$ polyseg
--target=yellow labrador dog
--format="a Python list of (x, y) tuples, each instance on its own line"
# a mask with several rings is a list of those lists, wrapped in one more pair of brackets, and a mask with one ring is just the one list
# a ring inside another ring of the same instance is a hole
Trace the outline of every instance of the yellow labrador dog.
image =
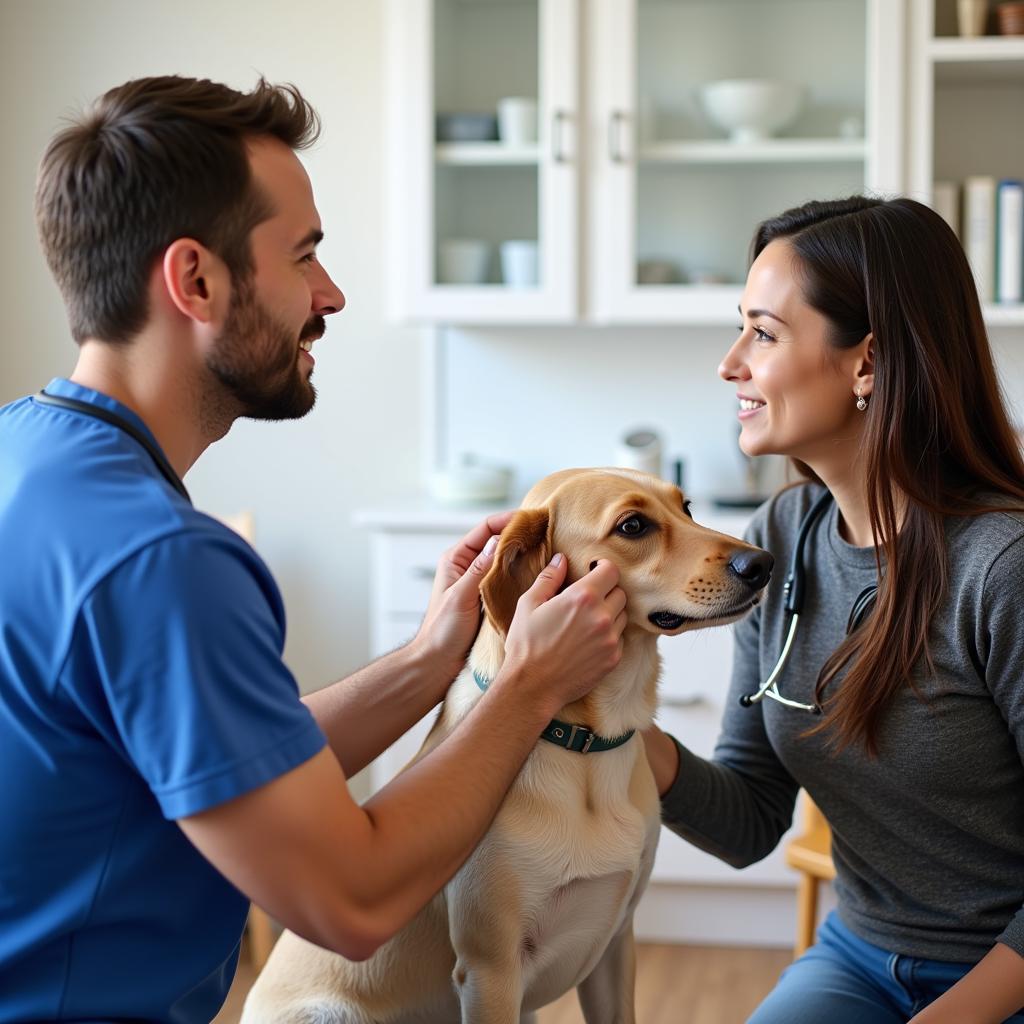
[(587, 1024), (634, 1021), (633, 911), (650, 875), (659, 831), (659, 801), (639, 731), (653, 721), (659, 672), (658, 637), (737, 620), (756, 603), (773, 567), (768, 553), (695, 524), (680, 490), (652, 476), (628, 470), (579, 469), (552, 474), (534, 487), (502, 534), (493, 566), (481, 586), (485, 618), (464, 670), (451, 685), (436, 722), (416, 759), (425, 756), (454, 730), (502, 666), (505, 637), (519, 598), (557, 550), (568, 556), (570, 583), (589, 571), (595, 561), (608, 558), (619, 568), (628, 619), (621, 663), (585, 698), (564, 708), (539, 739), (484, 839), (451, 881), (413, 921), (365, 962), (351, 962), (285, 932), (246, 1001), (242, 1024), (514, 1024), (532, 1019), (532, 1012), (576, 986)]

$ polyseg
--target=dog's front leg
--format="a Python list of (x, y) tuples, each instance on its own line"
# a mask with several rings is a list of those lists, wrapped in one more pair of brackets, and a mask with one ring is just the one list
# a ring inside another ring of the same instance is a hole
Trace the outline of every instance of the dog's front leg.
[(459, 955), (453, 975), (461, 1006), (462, 1024), (521, 1024), (522, 976), (518, 957), (488, 958), (486, 963), (481, 962), (471, 963), (469, 958)]
[(586, 1024), (635, 1024), (634, 984), (635, 980), (635, 948), (631, 918), (611, 941), (593, 970), (576, 988)]
[(523, 995), (523, 897), (521, 871), (508, 862), (497, 827), (492, 831), (446, 889), (451, 942), (456, 958), (452, 979), (460, 1001), (463, 1024), (520, 1024)]

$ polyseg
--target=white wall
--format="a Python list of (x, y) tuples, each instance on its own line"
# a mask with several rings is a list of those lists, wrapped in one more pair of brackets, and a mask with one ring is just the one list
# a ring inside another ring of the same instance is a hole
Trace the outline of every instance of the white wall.
[[(257, 516), (257, 544), (283, 588), (290, 624), (286, 656), (304, 688), (317, 687), (359, 665), (368, 651), (365, 536), (349, 524), (353, 508), (409, 494), (420, 486), (421, 449), (421, 339), (417, 332), (385, 325), (386, 256), (382, 248), (384, 197), (383, 5), (376, 0), (308, 0), (300, 6), (260, 0), (0, 0), (0, 118), (4, 143), (0, 161), (0, 403), (36, 389), (54, 375), (69, 373), (75, 357), (58, 296), (38, 249), (32, 217), (32, 189), (37, 160), (63, 115), (131, 76), (172, 73), (211, 77), (244, 89), (262, 72), (272, 81), (293, 80), (317, 106), (325, 123), (321, 143), (306, 155), (327, 236), (320, 253), (349, 300), (317, 347), (319, 402), (313, 414), (292, 424), (240, 423), (202, 458), (187, 480), (198, 506), (218, 514), (251, 507)], [(700, 495), (735, 489), (740, 479), (732, 388), (716, 380), (715, 369), (732, 336), (730, 329), (579, 329), (450, 332), (440, 375), (441, 437), (449, 454), (472, 451), (516, 464), (521, 490), (543, 473), (569, 465), (606, 463), (622, 428), (646, 423), (663, 432), (669, 454), (687, 458), (689, 486)], [(1017, 420), (1024, 419), (1024, 346), (1019, 329), (993, 332), (1005, 383)]]
[(0, 324), (0, 403), (40, 388), (53, 376), (69, 374), (76, 356), (57, 293), (39, 251), (31, 214), (36, 163), (62, 116), (130, 77), (168, 73), (207, 77), (248, 89), (261, 72), (271, 81), (294, 81), (322, 114), (324, 130), (320, 144), (302, 157), (310, 171), (326, 234), (321, 257), (349, 299), (345, 312), (329, 320), (327, 335), (317, 346), (318, 407), (306, 419), (288, 424), (240, 423), (202, 458), (186, 479), (198, 507), (220, 514), (248, 507), (256, 513), (257, 544), (282, 586), (289, 617), (287, 659), (305, 689), (315, 688), (357, 666), (367, 656), (366, 539), (348, 523), (353, 507), (415, 488), (419, 469), (419, 345), (415, 332), (384, 327), (383, 184), (382, 6), (373, 0), (306, 0), (300, 5), (261, 0), (174, 0), (1, 0), (0, 5), (0, 120), (4, 149), (0, 158)]

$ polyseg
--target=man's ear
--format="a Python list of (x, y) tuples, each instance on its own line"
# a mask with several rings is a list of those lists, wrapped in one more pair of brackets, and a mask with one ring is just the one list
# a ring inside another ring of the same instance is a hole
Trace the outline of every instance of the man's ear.
[(203, 244), (189, 238), (179, 238), (170, 244), (164, 252), (159, 271), (163, 287), (170, 302), (180, 314), (198, 323), (209, 324), (222, 314), (227, 293), (230, 289), (230, 276), (222, 262)]
[(506, 637), (520, 597), (534, 582), (537, 576), (552, 557), (549, 513), (548, 509), (520, 509), (502, 531), (492, 566), (482, 582), (480, 588), (485, 612), (492, 626)]

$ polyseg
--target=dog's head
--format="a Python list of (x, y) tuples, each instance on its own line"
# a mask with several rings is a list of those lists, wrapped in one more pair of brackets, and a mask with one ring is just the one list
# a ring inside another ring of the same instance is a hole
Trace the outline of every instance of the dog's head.
[(655, 634), (674, 635), (688, 630), (735, 621), (752, 608), (769, 579), (774, 559), (767, 552), (696, 524), (680, 489), (651, 475), (624, 469), (577, 469), (558, 472), (541, 480), (526, 496), (521, 507), (503, 531), (492, 566), (480, 589), (490, 625), (506, 636), (519, 598), (557, 550), (568, 558), (567, 584), (586, 574), (596, 560), (607, 559), (616, 565), (627, 600), (628, 625)]

